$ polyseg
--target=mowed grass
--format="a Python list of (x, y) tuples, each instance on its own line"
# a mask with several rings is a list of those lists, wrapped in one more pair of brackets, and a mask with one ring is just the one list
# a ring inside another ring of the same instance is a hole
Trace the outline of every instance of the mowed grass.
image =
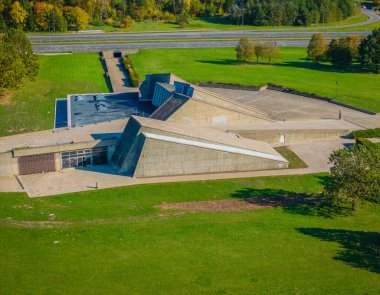
[(56, 98), (65, 98), (67, 94), (78, 93), (108, 92), (109, 90), (103, 74), (104, 72), (98, 55), (93, 53), (77, 53), (79, 54), (51, 56), (39, 56), (40, 68), (39, 75), (35, 81), (26, 81), (20, 89), (13, 91), (13, 95), (11, 104), (0, 104), (0, 136), (4, 136), (13, 134), (54, 128), (54, 103)]
[[(190, 30), (294, 30), (315, 30), (323, 28), (329, 29), (329, 27), (341, 26), (361, 23), (369, 19), (365, 14), (359, 14), (340, 21), (328, 23), (323, 26), (323, 24), (317, 24), (309, 26), (268, 26), (238, 25), (230, 21), (228, 17), (224, 16), (214, 16), (206, 17), (190, 18), (188, 26), (181, 28), (176, 22), (158, 21), (154, 20), (134, 23), (130, 28), (119, 28), (108, 25), (98, 26), (90, 26), (89, 29), (100, 29), (109, 32), (133, 32), (156, 31)], [(333, 30), (338, 31), (344, 28), (336, 28)]]
[[(380, 287), (379, 273), (380, 217), (380, 206), (363, 204), (353, 215), (326, 217), (325, 212), (302, 206), (291, 206), (242, 212), (200, 212), (183, 213), (175, 211), (162, 211), (154, 206), (163, 203), (281, 195), (293, 193), (309, 194), (321, 191), (326, 175), (313, 175), (227, 180), (165, 184), (143, 185), (78, 193), (44, 198), (29, 199), (23, 194), (0, 194), (0, 285), (2, 294), (275, 294), (364, 294), (377, 294)], [(56, 221), (74, 223), (44, 227), (29, 223), (18, 226), (12, 225), (5, 219), (10, 217), (14, 220), (47, 220), (49, 212), (57, 215)]]
[(359, 65), (354, 65), (350, 68), (345, 70), (336, 69), (330, 64), (317, 65), (306, 59), (306, 48), (292, 47), (281, 47), (281, 58), (275, 60), (272, 64), (267, 64), (266, 58), (259, 61), (263, 63), (242, 64), (237, 62), (234, 48), (211, 48), (189, 49), (143, 49), (137, 54), (131, 55), (136, 69), (142, 74), (166, 72), (171, 72), (191, 82), (212, 82), (259, 86), (269, 83), (323, 96), (332, 98), (338, 101), (377, 112), (380, 112), (380, 75), (361, 70)]

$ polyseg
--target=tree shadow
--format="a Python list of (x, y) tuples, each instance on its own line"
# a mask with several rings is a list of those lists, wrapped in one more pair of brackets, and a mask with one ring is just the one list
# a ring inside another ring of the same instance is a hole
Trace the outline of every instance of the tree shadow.
[[(203, 63), (213, 64), (218, 65), (237, 65), (244, 64), (237, 60), (229, 59), (220, 59), (216, 60), (196, 60), (196, 62)], [(247, 64), (250, 64), (250, 62), (247, 62)]]
[(310, 228), (296, 228), (300, 233), (318, 238), (324, 241), (335, 242), (340, 243), (343, 249), (338, 251), (334, 259), (342, 261), (352, 266), (380, 274), (380, 233), (376, 232), (371, 232), (355, 231), (336, 229)]
[[(325, 217), (326, 218), (333, 218), (339, 216), (349, 216), (352, 212), (352, 208), (348, 206), (343, 206), (332, 205), (331, 200), (320, 194), (312, 194), (293, 192), (281, 189), (271, 189), (263, 188), (265, 189), (251, 188), (244, 188), (234, 192), (231, 197), (245, 200), (248, 203), (260, 206), (282, 207), (285, 213), (304, 215)], [(323, 186), (328, 186), (331, 181), (331, 178), (327, 176), (320, 176), (319, 179)]]
[(307, 69), (318, 71), (326, 72), (341, 73), (352, 73), (363, 74), (367, 74), (369, 73), (358, 64), (354, 64), (348, 67), (341, 68), (335, 67), (331, 64), (321, 63), (323, 64), (317, 64), (312, 62), (305, 58), (302, 59), (302, 61), (290, 61), (278, 63), (276, 64), (277, 66), (288, 67)]

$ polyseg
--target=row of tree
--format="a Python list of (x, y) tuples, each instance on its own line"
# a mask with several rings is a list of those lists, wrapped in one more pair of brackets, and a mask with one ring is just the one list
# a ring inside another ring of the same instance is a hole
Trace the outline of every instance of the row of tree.
[(358, 36), (347, 36), (331, 40), (329, 45), (322, 34), (317, 34), (313, 35), (309, 43), (307, 52), (310, 59), (317, 63), (329, 61), (336, 67), (345, 67), (349, 66), (355, 61), (360, 62), (362, 66), (366, 67), (373, 70), (377, 73), (379, 72), (380, 60), (380, 29), (378, 29), (373, 31), (370, 35), (363, 39)]
[(238, 24), (248, 24), (260, 26), (271, 25), (277, 26), (282, 25), (290, 26), (295, 25), (306, 25), (331, 22), (341, 20), (359, 13), (360, 9), (359, 3), (352, 0), (247, 0), (236, 0), (230, 9), (230, 17)]
[(53, 4), (48, 2), (18, 1), (13, 1), (0, 0), (4, 2), (0, 6), (1, 13), (0, 20), (0, 25), (2, 25), (3, 31), (5, 27), (20, 29), (23, 29), (27, 31), (65, 31), (69, 28), (84, 29), (88, 24), (90, 20), (89, 14), (83, 9), (78, 6), (68, 6), (58, 0), (56, 4)]
[(308, 25), (314, 23), (324, 23), (343, 19), (355, 14), (360, 10), (358, 4), (352, 0), (212, 0), (85, 0), (56, 0), (44, 1), (22, 0), (0, 0), (0, 27), (22, 28), (27, 31), (64, 31), (69, 28), (84, 29), (90, 21), (94, 25), (108, 24), (116, 26), (125, 27), (132, 25), (134, 21), (151, 20), (164, 20), (182, 22), (186, 25), (188, 17), (195, 16), (227, 15), (234, 22), (238, 24), (267, 25)]
[(20, 30), (11, 29), (4, 34), (4, 35), (0, 37), (0, 67), (1, 71), (0, 80), (0, 95), (7, 90), (18, 88), (22, 83), (25, 78), (32, 80), (37, 76), (39, 69), (38, 56), (33, 53), (31, 44), (25, 33)]
[(257, 64), (261, 58), (267, 58), (269, 63), (271, 63), (272, 59), (280, 57), (280, 51), (275, 42), (267, 41), (269, 42), (262, 42), (258, 41), (254, 43), (247, 37), (243, 37), (239, 39), (239, 43), (235, 49), (236, 53), (237, 60), (245, 63), (248, 61), (252, 61), (255, 57)]

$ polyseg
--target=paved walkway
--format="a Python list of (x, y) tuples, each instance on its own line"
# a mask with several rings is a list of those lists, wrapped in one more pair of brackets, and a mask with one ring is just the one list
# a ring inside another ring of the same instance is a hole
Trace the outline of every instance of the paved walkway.
[(114, 93), (123, 92), (137, 92), (139, 88), (135, 88), (131, 86), (129, 76), (127, 72), (124, 67), (123, 63), (122, 58), (113, 58), (113, 51), (103, 51), (103, 57), (104, 57), (107, 69), (110, 79), (113, 90)]
[(353, 140), (341, 139), (333, 139), (314, 142), (296, 143), (289, 147), (300, 156), (310, 167), (303, 169), (294, 169), (272, 170), (229, 173), (176, 176), (148, 178), (133, 178), (123, 175), (117, 174), (115, 170), (108, 166), (100, 166), (85, 170), (76, 169), (50, 173), (19, 176), (27, 192), (30, 197), (36, 197), (59, 194), (90, 190), (95, 190), (97, 185), (98, 189), (139, 184), (190, 181), (253, 177), (265, 176), (292, 175), (325, 172), (329, 171), (328, 158), (332, 151), (353, 143)]
[(16, 177), (0, 177), (0, 192), (21, 192), (25, 191), (23, 189), (17, 180)]

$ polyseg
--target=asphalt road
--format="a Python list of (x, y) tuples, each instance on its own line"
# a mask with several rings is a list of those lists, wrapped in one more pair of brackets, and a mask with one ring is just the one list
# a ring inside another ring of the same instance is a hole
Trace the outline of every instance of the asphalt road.
[[(232, 47), (237, 45), (238, 41), (216, 41), (212, 42), (208, 41), (204, 42), (177, 42), (161, 42), (151, 43), (147, 42), (135, 43), (118, 43), (96, 44), (77, 44), (47, 45), (33, 45), (33, 50), (38, 53), (49, 52), (64, 52), (68, 51), (79, 52), (81, 51), (86, 52), (96, 52), (104, 50), (108, 50), (138, 48), (199, 48), (228, 47)], [(300, 40), (292, 41), (283, 40), (275, 42), (279, 46), (285, 46), (306, 47), (310, 41), (306, 40)]]
[[(309, 38), (317, 32), (309, 32), (299, 29), (296, 31), (289, 31), (285, 30), (277, 31), (226, 30), (224, 31), (184, 31), (145, 33), (111, 33), (89, 34), (74, 34), (40, 35), (28, 35), (29, 39), (32, 41), (33, 47), (36, 52), (82, 51), (95, 51), (111, 49), (146, 48), (188, 48), (211, 47), (228, 47), (237, 45), (237, 41), (207, 41), (204, 39), (217, 38), (238, 38), (243, 36), (247, 36), (257, 38), (270, 38), (274, 39), (278, 38), (285, 39), (277, 42), (278, 46), (307, 46), (308, 41), (304, 40), (285, 40), (287, 38), (291, 39), (298, 38)], [(361, 11), (370, 17), (365, 22), (328, 28), (345, 28), (369, 24), (380, 20), (380, 16), (369, 10), (364, 9)], [(324, 32), (325, 38), (338, 37), (348, 35), (358, 35), (365, 36), (370, 33), (363, 31), (357, 32)], [(141, 40), (141, 42), (117, 43), (119, 41), (124, 42), (130, 40), (132, 41)], [(180, 41), (162, 41), (170, 39), (179, 39), (183, 39)], [(192, 40), (188, 42), (182, 40), (190, 37)], [(105, 41), (112, 41), (112, 43), (102, 43)], [(77, 42), (74, 44), (69, 43), (73, 41)], [(44, 42), (39, 46), (38, 42)], [(98, 40), (99, 44), (93, 43)], [(82, 45), (79, 41), (83, 41)], [(60, 42), (60, 44), (55, 43)]]

